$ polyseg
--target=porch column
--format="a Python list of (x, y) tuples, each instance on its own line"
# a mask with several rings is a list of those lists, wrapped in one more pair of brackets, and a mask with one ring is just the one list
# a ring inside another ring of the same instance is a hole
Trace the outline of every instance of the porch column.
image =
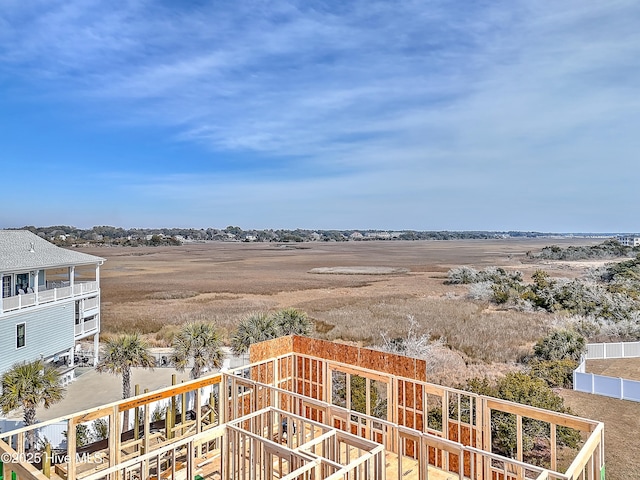
[(100, 286), (100, 264), (96, 264), (95, 273), (95, 280), (97, 284), (97, 287), (99, 290)]
[(74, 293), (74, 286), (75, 270), (75, 266), (73, 266), (69, 268), (69, 275), (70, 279), (69, 279), (71, 290), (72, 296)]
[(39, 285), (40, 271), (39, 269), (34, 271), (34, 285), (32, 285), (33, 291), (35, 294), (35, 302), (37, 306), (39, 303)]
[(69, 367), (73, 367), (74, 365), (74, 357), (75, 349), (73, 346), (69, 351), (68, 353), (69, 357)]
[(99, 343), (99, 333), (95, 333), (93, 337), (94, 343), (94, 353), (93, 366), (96, 367), (98, 363)]

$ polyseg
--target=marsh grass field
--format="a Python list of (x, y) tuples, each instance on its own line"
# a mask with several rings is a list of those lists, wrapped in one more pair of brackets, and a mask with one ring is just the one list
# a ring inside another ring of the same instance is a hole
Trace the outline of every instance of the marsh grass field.
[[(315, 337), (367, 346), (381, 344), (383, 332), (390, 338), (406, 335), (412, 318), (419, 331), (445, 343), (431, 368), (431, 381), (455, 386), (474, 376), (495, 376), (519, 367), (517, 362), (530, 352), (533, 344), (553, 327), (554, 316), (545, 313), (505, 311), (487, 303), (467, 300), (467, 286), (445, 285), (447, 270), (465, 264), (479, 269), (492, 265), (523, 272), (525, 279), (541, 267), (553, 276), (580, 277), (592, 265), (588, 262), (532, 262), (525, 254), (548, 245), (592, 245), (602, 242), (597, 239), (505, 239), (497, 240), (424, 241), (390, 241), (282, 244), (266, 243), (225, 243), (187, 244), (177, 247), (145, 247), (89, 248), (82, 251), (106, 258), (101, 274), (103, 336), (132, 331), (141, 332), (154, 346), (168, 345), (181, 324), (192, 319), (202, 318), (215, 321), (224, 339), (228, 340), (238, 322), (249, 313), (292, 307), (304, 310), (315, 323)], [(562, 394), (577, 415), (605, 421), (608, 479), (636, 478), (640, 467), (640, 404), (561, 390)]]

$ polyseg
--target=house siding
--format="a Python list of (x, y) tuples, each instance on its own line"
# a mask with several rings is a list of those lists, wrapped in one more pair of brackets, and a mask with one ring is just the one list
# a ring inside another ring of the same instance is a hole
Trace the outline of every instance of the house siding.
[[(0, 372), (5, 371), (17, 362), (32, 361), (41, 357), (47, 358), (74, 347), (74, 301), (65, 303), (36, 310), (30, 308), (28, 312), (21, 312), (0, 318)], [(16, 325), (26, 323), (26, 338), (25, 347), (16, 349)]]

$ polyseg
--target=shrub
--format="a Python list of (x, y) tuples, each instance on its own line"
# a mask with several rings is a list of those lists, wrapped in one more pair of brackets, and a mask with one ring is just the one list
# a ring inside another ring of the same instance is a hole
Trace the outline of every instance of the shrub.
[(451, 284), (467, 284), (476, 283), (477, 279), (478, 272), (474, 269), (470, 267), (464, 266), (460, 266), (462, 267), (457, 267), (450, 270), (447, 275), (448, 279), (446, 283)]
[(533, 377), (541, 379), (545, 381), (549, 387), (573, 388), (573, 372), (578, 365), (578, 362), (572, 359), (548, 360), (533, 359), (528, 365), (529, 372)]
[(508, 285), (502, 284), (498, 284), (494, 283), (492, 286), (493, 298), (494, 302), (498, 304), (504, 304), (508, 302), (510, 298), (511, 291)]
[[(508, 374), (493, 385), (486, 379), (474, 379), (469, 381), (464, 388), (466, 390), (536, 407), (563, 413), (570, 413), (569, 409), (565, 407), (563, 399), (552, 390), (544, 380), (535, 377), (528, 373), (518, 372), (513, 372)], [(494, 411), (491, 420), (492, 437), (495, 452), (513, 458), (517, 447), (517, 427), (515, 415)], [(522, 422), (523, 444), (523, 454), (531, 454), (536, 441), (550, 438), (550, 427), (548, 423), (527, 418), (523, 418)], [(566, 427), (559, 426), (557, 430), (557, 439), (560, 444), (573, 448), (577, 447), (580, 441), (579, 432)]]
[(98, 418), (91, 423), (94, 434), (95, 441), (105, 440), (104, 439), (108, 438), (108, 421), (104, 418)]
[(472, 268), (467, 266), (462, 266), (451, 269), (447, 274), (448, 280), (444, 283), (453, 284), (470, 284), (482, 282), (496, 282), (517, 283), (522, 281), (522, 273), (518, 271), (512, 272), (506, 272), (503, 268), (494, 266), (488, 267), (479, 272)]
[(555, 330), (544, 338), (538, 341), (534, 347), (534, 352), (537, 359), (549, 361), (571, 359), (569, 360), (579, 361), (581, 356), (586, 350), (586, 341), (584, 337), (577, 332), (572, 330), (562, 329), (564, 330)]
[(468, 297), (475, 300), (489, 301), (493, 299), (494, 293), (493, 288), (492, 290), (493, 282), (488, 281), (472, 284), (469, 288)]

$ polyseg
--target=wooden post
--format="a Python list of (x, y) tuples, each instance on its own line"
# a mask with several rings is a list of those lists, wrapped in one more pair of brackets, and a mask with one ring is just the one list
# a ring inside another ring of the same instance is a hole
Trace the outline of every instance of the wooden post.
[(50, 470), (51, 468), (51, 447), (50, 443), (45, 444), (44, 454), (42, 468), (43, 469), (43, 473), (46, 477), (50, 478), (51, 474)]
[[(140, 420), (139, 422), (140, 407), (135, 407), (134, 430), (134, 439), (137, 440), (139, 439), (139, 434)], [(141, 385), (137, 384), (134, 387), (134, 396), (138, 396), (140, 393), (140, 386)], [(139, 450), (139, 446), (140, 445), (136, 444), (136, 450)]]
[(187, 444), (187, 462), (186, 460), (187, 477), (186, 475), (187, 480), (190, 480), (194, 478), (193, 473), (193, 465), (195, 457), (194, 456), (193, 446), (193, 442), (191, 442)]
[(76, 472), (76, 438), (77, 440), (75, 417), (73, 417), (68, 420), (67, 425), (67, 480), (75, 480)]
[[(187, 409), (187, 392), (183, 392), (181, 396), (181, 426), (180, 433), (182, 437), (185, 433), (185, 429), (186, 429), (185, 425)], [(181, 382), (184, 383), (184, 381)]]
[[(21, 455), (25, 453), (25, 436), (24, 432), (22, 432), (17, 435), (17, 441), (16, 450), (19, 455)], [(35, 445), (29, 445), (29, 449), (33, 451), (35, 449)]]
[[(109, 437), (108, 441), (109, 447), (109, 466), (111, 467), (120, 463), (120, 447), (121, 439), (119, 411), (117, 404), (115, 405), (112, 410), (109, 416)], [(110, 475), (111, 480), (118, 480), (120, 477), (120, 472), (116, 471)], [(75, 459), (75, 450), (73, 455)], [(66, 480), (73, 480), (69, 478)]]
[(168, 439), (172, 439), (173, 437), (173, 421), (174, 415), (171, 407), (170, 406), (166, 408), (165, 421), (165, 438)]
[[(279, 384), (279, 376), (280, 374), (278, 366), (278, 360), (277, 358), (273, 360), (273, 386), (278, 388)], [(272, 403), (275, 408), (280, 409), (280, 394), (277, 392), (272, 392)], [(324, 393), (325, 388), (322, 392)]]
[(221, 378), (221, 382), (219, 388), (218, 408), (219, 408), (218, 416), (219, 420), (219, 424), (226, 423), (227, 419), (227, 412), (229, 397), (227, 386), (227, 375), (224, 373), (222, 373)]
[[(150, 425), (151, 419), (150, 403), (146, 403), (144, 407), (144, 422), (143, 431), (144, 431), (141, 448), (141, 455), (146, 454), (149, 450)], [(149, 478), (149, 460), (143, 460), (141, 467), (141, 474), (143, 479)], [(149, 389), (145, 389), (145, 393), (147, 393)]]
[(517, 441), (517, 461), (523, 461), (523, 429), (522, 416), (517, 414), (516, 419), (516, 427), (517, 433), (516, 431)]
[[(198, 387), (194, 393), (195, 395), (194, 400), (195, 422), (195, 431), (196, 435), (202, 432), (202, 417), (200, 393), (200, 389)], [(195, 457), (201, 457), (201, 442), (199, 441), (194, 445), (195, 449)]]
[(10, 480), (12, 477), (11, 464), (8, 462), (2, 462), (2, 466), (3, 466), (2, 470), (3, 478), (4, 479)]
[[(176, 397), (172, 395), (171, 402), (171, 411), (173, 416), (171, 422), (174, 426), (175, 425), (176, 417), (176, 406), (177, 408), (176, 401)], [(171, 383), (172, 381), (172, 386), (175, 386), (177, 382), (176, 374), (172, 374), (172, 378)]]
[(551, 470), (557, 471), (557, 451), (556, 428), (556, 424), (551, 422), (550, 427), (550, 448), (551, 452), (550, 466)]
[[(482, 449), (488, 452), (492, 452), (491, 427), (491, 411), (487, 403), (487, 399), (482, 397), (482, 411), (483, 423), (482, 428), (483, 442)], [(483, 456), (485, 469), (484, 478), (491, 478), (491, 460)]]
[(210, 409), (209, 420), (211, 425), (214, 425), (215, 421), (215, 411), (214, 413), (215, 405), (215, 397), (212, 389), (209, 398), (209, 404), (211, 411)]

